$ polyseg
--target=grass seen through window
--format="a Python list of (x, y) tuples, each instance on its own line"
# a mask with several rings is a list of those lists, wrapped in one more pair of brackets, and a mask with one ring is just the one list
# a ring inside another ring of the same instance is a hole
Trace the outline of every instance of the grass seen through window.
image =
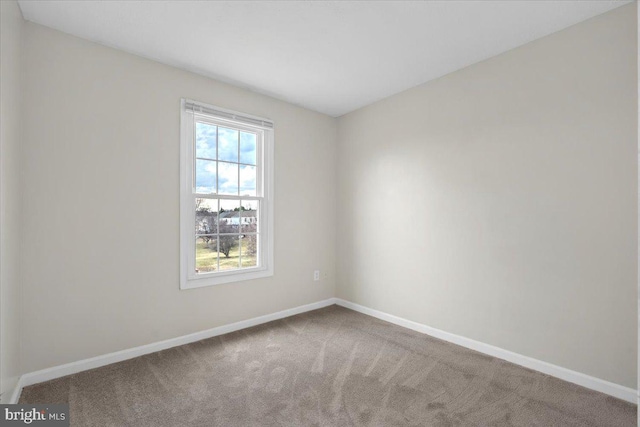
[[(257, 265), (255, 251), (250, 251), (251, 239), (255, 239), (255, 236), (247, 236), (241, 239), (234, 238), (231, 242), (231, 246), (228, 258), (222, 251), (218, 252), (216, 238), (206, 243), (204, 238), (196, 239), (196, 268), (200, 273), (207, 272), (218, 271), (218, 257), (220, 263), (219, 267), (220, 271), (235, 269), (242, 267), (253, 267)], [(240, 250), (239, 239), (242, 243), (242, 266), (240, 266)]]

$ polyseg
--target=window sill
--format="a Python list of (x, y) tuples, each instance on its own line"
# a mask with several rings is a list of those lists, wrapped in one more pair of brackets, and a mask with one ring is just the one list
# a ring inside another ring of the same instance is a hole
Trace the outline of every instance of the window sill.
[(268, 277), (273, 276), (273, 269), (262, 268), (264, 269), (254, 269), (247, 271), (234, 271), (209, 274), (201, 277), (185, 278), (181, 281), (180, 288), (181, 290), (185, 290), (217, 285)]

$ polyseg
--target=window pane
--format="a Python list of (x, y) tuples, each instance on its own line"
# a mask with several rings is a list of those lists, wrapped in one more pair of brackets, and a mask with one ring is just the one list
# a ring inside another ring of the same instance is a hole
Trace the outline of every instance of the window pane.
[(216, 159), (216, 139), (217, 127), (206, 123), (196, 122), (196, 157), (212, 159)]
[(218, 162), (218, 171), (219, 175), (218, 180), (218, 193), (228, 195), (238, 195), (238, 164), (226, 163), (222, 162)]
[(196, 217), (195, 224), (195, 234), (213, 234), (217, 233), (218, 199), (213, 199), (195, 198), (195, 213)]
[(196, 239), (196, 273), (206, 273), (208, 272), (217, 271), (218, 262), (217, 241), (216, 236), (202, 236), (197, 238)]
[(240, 195), (256, 196), (256, 166), (250, 166), (240, 165)]
[(218, 237), (220, 242), (219, 247), (219, 253), (220, 271), (235, 269), (240, 268), (239, 251), (240, 251), (238, 235), (228, 236), (222, 235)]
[(244, 235), (240, 238), (242, 249), (241, 266), (242, 268), (255, 267), (257, 266), (257, 261), (258, 235)]
[(240, 132), (240, 163), (245, 163), (253, 165), (257, 164), (256, 163), (256, 135), (251, 133)]
[(218, 159), (220, 160), (232, 162), (238, 162), (238, 143), (239, 131), (227, 128), (219, 127), (218, 130)]
[(241, 212), (240, 210), (241, 218), (241, 233), (254, 233), (258, 231), (258, 201), (254, 200), (249, 201), (243, 200), (241, 203)]
[(214, 161), (196, 159), (196, 178), (195, 189), (197, 193), (209, 194), (216, 192), (216, 162)]

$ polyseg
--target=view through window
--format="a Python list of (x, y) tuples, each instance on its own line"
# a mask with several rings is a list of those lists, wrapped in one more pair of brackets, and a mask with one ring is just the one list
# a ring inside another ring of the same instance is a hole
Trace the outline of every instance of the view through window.
[[(201, 110), (189, 111), (188, 107), (183, 110), (183, 148), (184, 158), (183, 167), (190, 189), (188, 197), (183, 197), (183, 213), (186, 207), (190, 212), (191, 234), (187, 240), (190, 247), (187, 254), (188, 269), (187, 280), (198, 280), (202, 278), (229, 277), (226, 273), (262, 270), (268, 270), (267, 249), (268, 227), (263, 223), (267, 217), (266, 212), (270, 208), (267, 194), (265, 145), (271, 134), (270, 130), (240, 121), (218, 116)], [(224, 279), (218, 282), (232, 281)]]

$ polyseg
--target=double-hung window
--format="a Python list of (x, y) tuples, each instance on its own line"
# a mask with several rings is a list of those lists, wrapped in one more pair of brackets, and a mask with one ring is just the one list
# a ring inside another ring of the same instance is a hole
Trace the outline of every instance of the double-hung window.
[(269, 120), (223, 109), (183, 98), (181, 117), (181, 255), (181, 288), (185, 289), (258, 278), (273, 275), (273, 123)]

